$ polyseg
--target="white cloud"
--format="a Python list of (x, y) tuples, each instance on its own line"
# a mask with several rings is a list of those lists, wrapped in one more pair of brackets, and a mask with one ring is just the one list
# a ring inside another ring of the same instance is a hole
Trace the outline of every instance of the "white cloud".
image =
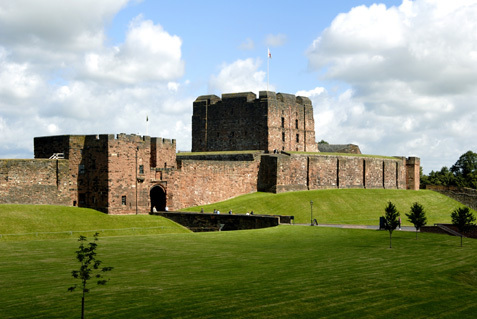
[[(238, 60), (230, 64), (223, 64), (218, 75), (212, 75), (209, 81), (209, 91), (212, 92), (228, 93), (237, 92), (247, 92), (249, 91), (257, 93), (262, 90), (266, 90), (267, 86), (266, 78), (266, 72), (258, 70), (262, 63), (260, 59), (252, 59), (250, 58), (245, 60)], [(270, 86), (269, 90), (273, 90), (273, 86)]]
[(109, 51), (104, 54), (96, 53), (87, 54), (85, 58), (85, 65), (88, 75), (94, 78), (123, 83), (134, 84), (139, 82), (158, 81), (167, 81), (179, 78), (184, 74), (184, 63), (181, 59), (181, 46), (182, 42), (180, 38), (176, 36), (172, 36), (168, 33), (159, 25), (155, 24), (151, 20), (143, 21), (139, 16), (131, 23), (127, 33), (125, 42), (121, 46), (109, 48)]
[(294, 95), (298, 96), (313, 97), (319, 96), (320, 95), (326, 92), (326, 89), (322, 87), (316, 87), (315, 89), (309, 90), (308, 91), (304, 90), (299, 91)]
[(7, 102), (10, 103), (17, 103), (32, 96), (37, 89), (42, 85), (42, 80), (40, 76), (30, 71), (29, 63), (19, 63), (11, 62), (8, 58), (5, 50), (0, 47), (0, 94), (3, 98), (3, 103), (0, 102), (0, 110), (2, 110), (2, 104)]
[[(425, 170), (438, 169), (447, 163), (453, 164), (454, 158), (476, 145), (472, 140), (477, 139), (477, 131), (471, 129), (469, 120), (477, 117), (475, 106), (477, 95), (477, 1), (456, 1), (404, 0), (400, 6), (387, 8), (383, 5), (362, 6), (354, 8), (349, 12), (338, 15), (331, 24), (312, 44), (307, 52), (310, 68), (319, 71), (324, 71), (324, 77), (352, 86), (352, 94), (345, 99), (332, 101), (339, 105), (326, 110), (325, 117), (332, 120), (322, 123), (324, 131), (335, 136), (332, 126), (339, 130), (344, 142), (354, 140), (367, 152), (388, 155), (419, 155)], [(352, 107), (359, 106), (360, 112), (353, 112)], [(346, 113), (346, 121), (337, 113)]]
[(129, 0), (86, 0), (80, 1), (46, 0), (39, 1), (31, 0), (18, 0), (14, 1), (0, 1), (0, 35), (3, 45), (7, 45), (15, 51), (15, 57), (19, 59), (38, 62), (38, 66), (50, 66), (50, 63), (67, 62), (73, 62), (76, 52), (100, 48), (104, 40), (104, 23), (109, 22), (116, 13), (126, 4)]
[(0, 137), (0, 157), (32, 157), (33, 137), (55, 134), (146, 133), (146, 116), (149, 116), (149, 135), (167, 138), (176, 138), (178, 147), (184, 150), (190, 149), (190, 130), (184, 128), (190, 126), (192, 100), (186, 92), (189, 82), (180, 80), (184, 73), (181, 47), (182, 41), (179, 37), (171, 35), (158, 24), (138, 17), (131, 21), (123, 42), (111, 47), (106, 37), (105, 27), (128, 1), (116, 0), (52, 1), (19, 0), (0, 2)]

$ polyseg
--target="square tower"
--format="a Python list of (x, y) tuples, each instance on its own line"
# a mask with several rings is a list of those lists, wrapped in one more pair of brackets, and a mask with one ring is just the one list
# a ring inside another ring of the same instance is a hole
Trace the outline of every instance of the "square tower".
[(238, 151), (242, 150), (285, 151), (298, 151), (317, 152), (318, 148), (315, 139), (313, 112), (311, 101), (305, 97), (299, 97), (289, 94), (261, 91), (258, 100), (254, 93), (250, 92), (227, 94), (223, 94), (221, 99), (215, 95), (199, 96), (193, 104), (192, 131), (192, 152), (215, 151)]

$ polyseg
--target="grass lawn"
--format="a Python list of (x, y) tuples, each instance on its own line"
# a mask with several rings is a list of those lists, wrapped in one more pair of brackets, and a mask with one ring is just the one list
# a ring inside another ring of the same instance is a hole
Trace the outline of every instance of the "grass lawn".
[[(86, 318), (460, 318), (475, 318), (477, 311), (477, 240), (465, 239), (462, 249), (458, 237), (421, 233), (417, 241), (413, 232), (393, 232), (393, 248), (389, 249), (389, 233), (380, 231), (296, 226), (280, 226), (268, 229), (228, 232), (149, 235), (99, 238), (98, 258), (106, 265), (116, 267), (108, 276), (112, 280), (105, 286), (93, 287), (86, 299)], [(50, 240), (0, 241), (0, 312), (2, 318), (79, 318), (81, 297), (79, 292), (68, 293), (66, 289), (75, 283), (70, 271), (79, 268), (74, 253), (79, 245), (75, 238)]]
[(318, 223), (345, 224), (378, 225), (379, 217), (384, 215), (384, 209), (388, 201), (392, 201), (400, 212), (403, 225), (412, 226), (407, 220), (405, 213), (409, 213), (411, 205), (416, 201), (425, 207), (428, 225), (436, 223), (451, 223), (450, 215), (455, 208), (463, 205), (437, 192), (424, 190), (414, 191), (405, 190), (361, 189), (334, 189), (328, 190), (302, 191), (276, 194), (266, 193), (255, 193), (241, 196), (218, 203), (188, 208), (184, 211), (200, 211), (201, 207), (206, 212), (212, 212), (215, 208), (226, 214), (231, 208), (234, 213), (245, 213), (252, 210), (258, 214), (295, 215), (295, 223), (309, 223), (311, 213), (310, 200), (314, 201), (313, 208), (313, 217), (317, 219)]
[(44, 238), (66, 238), (77, 237), (80, 233), (86, 235), (92, 235), (95, 231), (99, 231), (102, 236), (132, 235), (143, 234), (174, 233), (181, 233), (189, 232), (189, 230), (167, 219), (158, 216), (142, 215), (109, 215), (90, 209), (73, 207), (40, 205), (0, 205), (0, 241), (5, 240), (24, 240)]

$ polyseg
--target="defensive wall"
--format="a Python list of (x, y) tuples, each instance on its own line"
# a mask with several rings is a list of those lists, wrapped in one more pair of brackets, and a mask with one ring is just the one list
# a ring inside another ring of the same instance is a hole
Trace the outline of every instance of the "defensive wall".
[(30, 160), (0, 160), (0, 203), (11, 204), (9, 203), (34, 204), (70, 205), (70, 199), (68, 171), (68, 160)]
[(420, 160), (413, 157), (408, 159), (401, 157), (369, 157), (338, 155), (312, 154), (295, 154), (281, 155), (267, 155), (262, 159), (258, 190), (278, 193), (290, 191), (341, 188), (372, 188), (395, 189), (419, 189), (419, 179), (415, 180), (415, 171), (419, 172)]
[[(170, 151), (174, 148), (170, 140), (119, 134), (121, 135), (70, 136), (70, 145), (74, 148), (64, 155), (74, 159), (54, 160), (8, 160), (10, 167), (2, 166), (3, 183), (0, 192), (11, 195), (1, 197), (1, 202), (32, 203), (43, 203), (47, 197), (49, 203), (93, 208), (111, 214), (149, 214), (155, 206), (159, 212), (167, 207), (172, 210), (211, 203), (258, 191), (279, 193), (288, 191), (342, 188), (418, 189), (420, 184), (410, 184), (409, 172), (419, 172), (419, 159), (398, 157), (394, 158), (315, 154), (272, 153), (256, 152), (193, 155), (179, 153), (175, 164), (161, 160), (162, 167), (150, 167), (153, 156), (150, 150), (164, 146)], [(35, 139), (35, 145), (44, 148), (49, 144), (45, 138)], [(38, 181), (42, 181), (43, 193), (30, 191), (41, 186)], [(48, 169), (39, 169), (41, 162)], [(85, 150), (75, 149), (82, 144)], [(43, 195), (48, 189), (50, 196)], [(23, 162), (31, 164), (26, 167)]]
[(183, 155), (179, 153), (177, 156), (177, 170), (173, 179), (172, 185), (168, 184), (169, 191), (174, 194), (170, 205), (167, 206), (176, 210), (187, 207), (212, 203), (232, 198), (241, 195), (251, 193), (257, 191), (257, 180), (261, 157), (261, 152), (249, 152), (251, 153), (225, 154)]

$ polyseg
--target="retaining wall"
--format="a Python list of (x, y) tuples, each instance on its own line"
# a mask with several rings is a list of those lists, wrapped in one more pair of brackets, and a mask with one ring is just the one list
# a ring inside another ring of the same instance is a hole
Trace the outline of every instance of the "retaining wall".
[(477, 190), (468, 188), (463, 188), (452, 186), (448, 186), (426, 185), (426, 189), (438, 192), (451, 198), (477, 211)]
[[(194, 232), (239, 230), (264, 228), (278, 226), (280, 223), (280, 216), (252, 215), (239, 215), (200, 213), (178, 212), (159, 212), (153, 214), (165, 217), (188, 228)], [(287, 217), (290, 222), (290, 216), (284, 216)]]

